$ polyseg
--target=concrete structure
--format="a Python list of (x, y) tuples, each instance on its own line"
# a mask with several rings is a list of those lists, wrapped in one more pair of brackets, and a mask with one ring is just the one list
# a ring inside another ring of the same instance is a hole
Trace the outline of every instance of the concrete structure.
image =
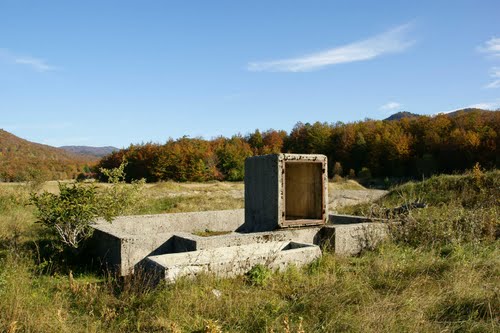
[[(131, 274), (147, 257), (173, 253), (179, 253), (202, 250), (254, 244), (264, 244), (268, 242), (290, 241), (327, 246), (335, 250), (339, 255), (350, 255), (358, 253), (363, 249), (373, 247), (386, 234), (387, 224), (379, 222), (371, 222), (366, 218), (361, 219), (365, 222), (359, 223), (360, 217), (344, 215), (329, 215), (329, 223), (323, 226), (315, 226), (296, 228), (288, 228), (272, 231), (249, 233), (237, 232), (243, 224), (243, 209), (235, 210), (150, 215), (138, 216), (124, 216), (118, 218), (110, 224), (104, 221), (98, 221), (94, 226), (94, 233), (91, 247), (95, 256), (110, 269), (116, 271), (123, 276)], [(207, 231), (228, 232), (228, 234), (205, 237), (197, 235), (197, 233)], [(332, 224), (332, 221), (342, 220), (342, 224)], [(206, 220), (202, 219), (205, 215)]]
[[(94, 254), (103, 263), (123, 276), (134, 273), (137, 269), (144, 269), (150, 272), (154, 278), (171, 282), (180, 276), (194, 276), (205, 270), (219, 275), (230, 276), (247, 272), (254, 264), (265, 264), (272, 268), (280, 268), (289, 263), (299, 265), (306, 264), (321, 254), (319, 246), (328, 246), (340, 254), (350, 255), (358, 253), (365, 248), (371, 248), (387, 235), (387, 224), (360, 217), (341, 215), (328, 215), (326, 209), (328, 198), (328, 186), (326, 157), (322, 155), (279, 154), (247, 158), (245, 173), (245, 209), (234, 210), (119, 217), (111, 223), (98, 220), (94, 226), (93, 247)], [(202, 237), (212, 232), (224, 232), (227, 234)]]
[(341, 224), (337, 225), (333, 224), (325, 225), (321, 230), (319, 243), (325, 246), (327, 246), (337, 254), (342, 255), (354, 255), (359, 253), (364, 250), (370, 250), (377, 246), (380, 242), (388, 236), (388, 224), (379, 222), (363, 222), (365, 223)]
[(303, 265), (308, 263), (321, 256), (321, 249), (316, 245), (299, 243), (288, 241), (284, 241), (278, 242), (273, 241), (260, 244), (255, 243), (224, 248), (219, 247), (189, 252), (154, 256), (149, 256), (145, 261), (143, 265), (147, 271), (152, 272), (154, 281), (163, 280), (167, 282), (173, 282), (178, 278), (182, 276), (194, 277), (202, 272), (212, 273), (218, 276), (228, 277), (243, 274), (250, 270), (254, 265), (261, 264), (273, 269), (281, 270), (291, 263), (298, 265)]
[(245, 224), (242, 230), (250, 232), (274, 230), (278, 228), (284, 228), (326, 224), (328, 216), (327, 209), (328, 193), (327, 158), (323, 155), (288, 154), (276, 154), (251, 157), (245, 161)]

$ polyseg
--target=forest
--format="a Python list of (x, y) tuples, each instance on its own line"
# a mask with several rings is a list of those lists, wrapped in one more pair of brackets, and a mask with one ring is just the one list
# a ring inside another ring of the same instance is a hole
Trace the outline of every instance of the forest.
[(89, 156), (73, 154), (59, 148), (32, 142), (22, 139), (4, 130), (0, 129), (0, 182), (12, 182), (37, 181), (67, 179), (75, 178), (79, 174), (83, 172), (90, 172), (90, 167), (96, 164), (98, 160), (95, 156)]
[(235, 134), (232, 138), (219, 137), (211, 140), (184, 137), (176, 140), (170, 139), (165, 144), (151, 143), (135, 144), (106, 156), (93, 169), (102, 180), (99, 168), (116, 168), (123, 161), (127, 162), (126, 170), (127, 181), (144, 178), (149, 182), (173, 180), (178, 181), (201, 181), (218, 180), (241, 181), (244, 176), (244, 161), (248, 156), (276, 153), (306, 153), (327, 155), (329, 162), (329, 175), (362, 179), (393, 177), (404, 179), (427, 177), (435, 174), (461, 172), (472, 167), (476, 162), (486, 169), (499, 168), (500, 156), (498, 149), (500, 145), (500, 111), (487, 111), (479, 109), (467, 109), (457, 112), (432, 116), (418, 116), (392, 120), (367, 120), (350, 123), (335, 122), (297, 123), (290, 133), (280, 130), (255, 131), (245, 136)]

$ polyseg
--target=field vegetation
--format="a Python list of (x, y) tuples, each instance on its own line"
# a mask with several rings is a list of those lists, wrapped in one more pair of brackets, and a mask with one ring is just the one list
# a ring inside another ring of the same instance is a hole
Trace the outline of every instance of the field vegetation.
[[(11, 332), (438, 332), (497, 332), (500, 328), (500, 268), (499, 225), (500, 171), (485, 172), (479, 166), (463, 175), (433, 177), (424, 181), (404, 184), (391, 190), (388, 195), (374, 203), (338, 208), (347, 213), (364, 213), (379, 216), (390, 214), (400, 221), (387, 242), (356, 257), (340, 257), (325, 248), (322, 258), (301, 269), (291, 267), (283, 273), (271, 272), (263, 267), (255, 267), (248, 275), (230, 279), (219, 279), (207, 274), (194, 280), (182, 279), (174, 285), (163, 285), (153, 288), (144, 283), (148, 276), (140, 274), (133, 278), (120, 279), (100, 269), (83, 256), (75, 258), (49, 245), (54, 236), (35, 220), (35, 208), (29, 203), (30, 192), (45, 188), (57, 193), (56, 184), (1, 184), (0, 192), (0, 331)], [(142, 195), (144, 200), (128, 208), (128, 213), (174, 212), (196, 210), (242, 208), (242, 183), (165, 183), (145, 184)], [(394, 209), (415, 201), (424, 202), (428, 206), (404, 211)], [(332, 186), (359, 187), (350, 182)]]

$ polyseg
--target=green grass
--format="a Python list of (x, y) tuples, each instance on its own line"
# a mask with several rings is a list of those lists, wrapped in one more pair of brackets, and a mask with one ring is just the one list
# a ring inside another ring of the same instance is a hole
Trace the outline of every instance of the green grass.
[[(393, 228), (395, 240), (407, 244), (415, 246), (424, 245), (437, 245), (487, 241), (491, 241), (498, 238), (500, 234), (500, 170), (486, 172), (477, 170), (461, 175), (447, 175), (435, 176), (421, 182), (411, 182), (395, 187), (384, 197), (373, 203), (340, 208), (342, 213), (380, 217), (388, 217), (400, 221), (399, 225)], [(426, 208), (415, 209), (403, 214), (392, 214), (393, 208), (414, 202), (423, 202), (427, 204)]]
[[(481, 227), (498, 225), (498, 192), (499, 171), (479, 175), (443, 176), (432, 178), (423, 183), (412, 183), (396, 188), (376, 205), (379, 211), (417, 199), (429, 202), (429, 208), (413, 211), (407, 216), (401, 216), (405, 224), (394, 233), (395, 237), (373, 250), (356, 257), (345, 258), (326, 251), (323, 257), (301, 269), (291, 267), (282, 273), (257, 270), (251, 275), (228, 279), (218, 279), (205, 274), (194, 280), (182, 279), (174, 285), (162, 285), (153, 289), (143, 282), (148, 276), (139, 276), (122, 280), (89, 268), (75, 269), (54, 256), (52, 263), (39, 259), (45, 237), (39, 225), (34, 223), (33, 208), (27, 205), (28, 189), (22, 186), (0, 185), (0, 332), (301, 332), (498, 332), (500, 327), (500, 241), (489, 231), (484, 231)], [(194, 184), (161, 183), (145, 187), (143, 204), (131, 208), (132, 212), (150, 213), (196, 209), (242, 207), (242, 198), (237, 193), (243, 185), (230, 183)], [(349, 208), (353, 213), (374, 208), (373, 204)]]

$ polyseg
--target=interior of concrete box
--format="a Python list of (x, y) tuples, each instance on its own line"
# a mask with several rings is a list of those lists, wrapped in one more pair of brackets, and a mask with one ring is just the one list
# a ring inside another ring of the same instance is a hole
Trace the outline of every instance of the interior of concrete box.
[(322, 220), (324, 212), (323, 209), (323, 169), (322, 171), (323, 164), (320, 162), (306, 162), (286, 161), (284, 165), (285, 171), (285, 182), (284, 186), (285, 192), (285, 219), (284, 224), (287, 225), (310, 223), (316, 223)]

